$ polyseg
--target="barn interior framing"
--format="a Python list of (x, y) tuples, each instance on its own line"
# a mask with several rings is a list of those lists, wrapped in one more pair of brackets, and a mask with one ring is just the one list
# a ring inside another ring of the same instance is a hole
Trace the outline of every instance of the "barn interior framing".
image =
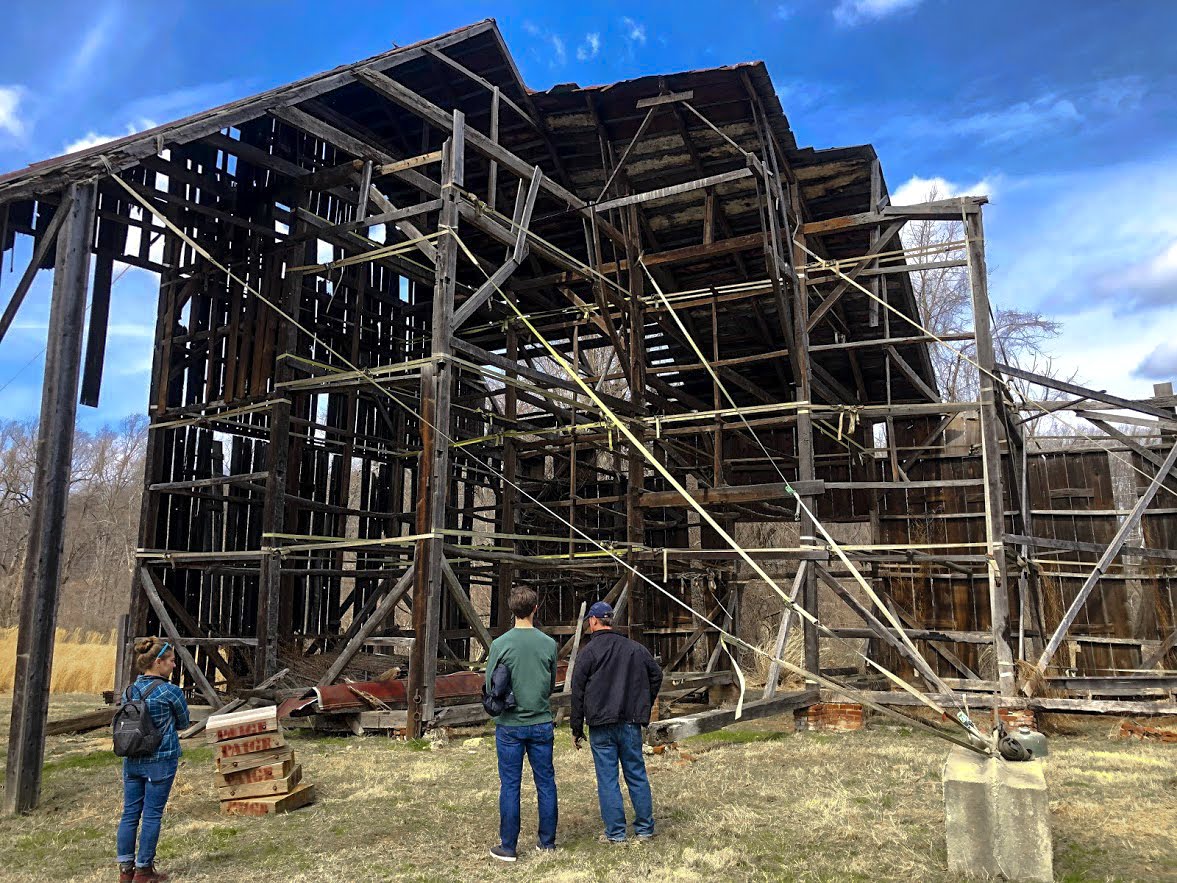
[[(494, 22), (488, 20), (169, 124), (0, 177), (0, 250), (29, 235), (35, 254), (0, 322), (6, 332), (39, 267), (54, 268), (31, 554), (25, 577), (6, 792), (10, 810), (34, 806), (39, 785), (70, 442), (77, 406), (99, 402), (115, 266), (143, 267), (160, 275), (139, 545), (123, 637), (163, 633), (182, 651), (183, 680), (215, 707), (288, 668), (313, 685), (368, 678), (404, 657), (407, 730), (418, 736), (438, 719), (437, 676), (475, 667), (490, 640), (511, 624), (506, 595), (520, 581), (539, 590), (541, 622), (571, 656), (584, 606), (604, 597), (617, 607), (619, 622), (691, 690), (735, 683), (744, 593), (765, 583), (748, 561), (786, 562), (772, 656), (779, 659), (793, 629), (804, 634), (804, 689), (782, 690), (776, 661), (751, 714), (778, 713), (816, 700), (825, 645), (840, 640), (945, 702), (1095, 713), (1175, 713), (1174, 580), (1177, 575), (1177, 401), (1170, 387), (1134, 401), (1006, 366), (994, 351), (980, 196), (893, 207), (873, 147), (799, 148), (763, 63), (644, 77), (604, 86), (528, 90)], [(929, 333), (918, 311), (913, 274), (960, 266), (970, 274), (974, 330), (944, 338)], [(938, 388), (930, 349), (974, 343), (978, 398), (948, 403)], [(1066, 408), (1101, 431), (1064, 448), (1031, 437), (1026, 426)], [(959, 223), (962, 238), (932, 249), (904, 247), (903, 224), (926, 220)], [(726, 541), (745, 523), (787, 524), (795, 539), (758, 549)], [(855, 693), (887, 706), (921, 702), (864, 668)], [(1014, 380), (1058, 390), (1068, 397), (1038, 402), (1016, 392)], [(734, 713), (720, 709), (681, 727), (722, 726)], [(845, 524), (863, 526), (868, 543), (834, 542)]]

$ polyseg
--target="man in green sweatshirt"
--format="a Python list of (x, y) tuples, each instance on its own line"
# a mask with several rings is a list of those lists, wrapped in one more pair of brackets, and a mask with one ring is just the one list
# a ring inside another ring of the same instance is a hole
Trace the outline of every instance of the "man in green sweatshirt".
[(515, 627), (492, 642), (486, 666), (486, 684), (489, 692), (496, 667), (503, 665), (508, 671), (516, 705), (496, 717), (496, 744), (500, 785), (500, 843), (489, 851), (493, 858), (510, 863), (516, 860), (520, 821), (520, 795), (523, 761), (525, 753), (531, 767), (537, 793), (539, 823), (537, 849), (554, 850), (557, 821), (557, 793), (553, 761), (554, 725), (549, 699), (556, 685), (557, 645), (553, 639), (536, 628), (533, 621), (538, 605), (538, 594), (527, 586), (518, 586), (511, 591), (508, 605), (515, 618)]

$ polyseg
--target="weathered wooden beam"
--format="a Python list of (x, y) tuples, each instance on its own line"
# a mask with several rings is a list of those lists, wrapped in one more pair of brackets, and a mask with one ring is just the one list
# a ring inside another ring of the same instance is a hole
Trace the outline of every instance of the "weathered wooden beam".
[(510, 107), (526, 122), (533, 128), (539, 130), (539, 125), (527, 112), (493, 83), (460, 63), (434, 47), (428, 46), (424, 48), (428, 54), (482, 86), (489, 92), (493, 93), (497, 91), (501, 101)]
[(888, 206), (878, 211), (872, 211), (805, 223), (799, 229), (805, 235), (824, 234), (875, 225), (901, 218), (905, 221), (914, 220), (962, 220), (962, 215), (971, 216), (980, 212), (980, 206), (988, 201), (986, 197), (963, 197), (908, 206)]
[(0, 318), (0, 341), (3, 340), (50, 249), (55, 246), (59, 230), (70, 213), (70, 205), (72, 201), (71, 190), (66, 195), (57, 207), (55, 212), (41, 236), (3, 314)]
[(592, 207), (592, 211), (598, 213), (621, 207), (648, 202), (751, 177), (753, 173), (751, 169), (744, 168), (654, 190), (625, 196), (596, 203)]
[(779, 679), (781, 667), (781, 660), (786, 650), (789, 635), (797, 619), (794, 607), (807, 583), (806, 571), (813, 566), (810, 562), (802, 561), (795, 576), (789, 595), (790, 604), (783, 609), (764, 689), (762, 696), (762, 700), (770, 700), (775, 697), (779, 687)]
[(455, 331), (459, 328), (484, 304), (497, 292), (501, 291), (502, 287), (514, 272), (526, 258), (528, 251), (527, 236), (536, 200), (543, 177), (543, 172), (539, 167), (535, 167), (526, 196), (517, 207), (513, 220), (518, 230), (517, 238), (511, 255), (454, 313), (451, 329)]
[[(798, 495), (811, 496), (824, 493), (826, 489), (826, 482), (818, 480), (792, 482), (788, 484), (781, 482), (747, 485), (737, 485), (712, 488), (701, 488), (690, 491), (691, 497), (702, 504), (730, 504), (769, 501), (785, 504), (789, 498), (788, 488), (792, 487)], [(683, 506), (689, 505), (677, 491), (649, 491), (640, 496), (640, 505), (644, 508), (653, 508)]]
[(413, 568), (411, 565), (381, 598), (379, 602), (354, 633), (319, 680), (317, 685), (322, 686), (332, 683), (338, 678), (371, 635), (384, 621), (413, 585)]
[(481, 642), (488, 652), (493, 638), (474, 607), (471, 599), (447, 562), (443, 562), (442, 572), (445, 584), (449, 592), (473, 630), (480, 643)]
[(739, 721), (747, 721), (789, 713), (817, 702), (820, 692), (816, 690), (800, 690), (782, 693), (770, 699), (755, 700), (744, 704), (740, 716), (736, 716), (736, 709), (715, 709), (687, 716), (652, 722), (647, 732), (647, 743), (654, 745), (667, 744), (720, 729)]
[(97, 255), (92, 286), (90, 320), (88, 325), (84, 364), (81, 383), (80, 403), (90, 407), (98, 407), (99, 401), (107, 336), (113, 277), (114, 256), (110, 250), (103, 250)]
[(1005, 375), (1018, 378), (1038, 385), (1108, 404), (1116, 408), (1132, 410), (1162, 419), (1173, 420), (1173, 412), (1146, 403), (1126, 399), (1055, 378), (1042, 375), (1004, 364), (996, 364), (994, 369)]
[(36, 807), (39, 800), (63, 548), (63, 531), (68, 503), (86, 298), (97, 187), (93, 183), (70, 186), (58, 236), (50, 311), (27, 550), (23, 574), (7, 759), (4, 804), (7, 813), (26, 812)]
[[(435, 127), (452, 134), (454, 129), (450, 114), (425, 99), (417, 93), (369, 66), (356, 71), (357, 78), (379, 93), (424, 119)], [(513, 153), (474, 129), (467, 129), (466, 138), (468, 146), (488, 159), (496, 162), (520, 178), (530, 178), (533, 167)], [(585, 202), (549, 177), (543, 179), (543, 189), (587, 217), (591, 213)], [(597, 219), (596, 223), (599, 229), (617, 243), (624, 245), (624, 236), (615, 228), (602, 219)]]
[(876, 255), (893, 240), (902, 226), (901, 222), (890, 224), (885, 230), (870, 246), (867, 252), (858, 263), (842, 276), (838, 276), (839, 282), (832, 292), (823, 299), (816, 309), (811, 312), (807, 325), (810, 333), (834, 306), (851, 286), (854, 279), (865, 273), (871, 263), (870, 258)]
[(442, 166), (442, 207), (438, 225), (446, 234), (438, 241), (431, 323), (430, 353), (434, 358), (421, 367), (420, 406), (421, 453), (418, 458), (416, 506), (416, 533), (427, 537), (416, 542), (414, 557), (413, 598), (413, 624), (415, 637), (410, 656), (408, 687), (408, 719), (411, 736), (420, 737), (433, 719), (442, 594), (444, 590), (444, 541), (441, 533), (446, 527), (446, 509), (450, 483), (451, 399), (455, 376), (454, 364), (447, 357), (452, 353), (452, 324), (458, 257), (459, 200), (464, 178), (467, 137), (477, 131), (466, 126), (464, 115), (456, 109), (448, 123), (450, 133)]
[(635, 104), (636, 109), (646, 109), (664, 104), (692, 100), (694, 96), (694, 90), (685, 90), (687, 91), (674, 92), (643, 99), (639, 99)]
[(485, 20), (429, 41), (396, 48), (361, 62), (332, 70), (240, 100), (190, 120), (143, 132), (107, 149), (88, 152), (60, 168), (55, 166), (42, 173), (32, 173), (0, 187), (0, 205), (32, 195), (60, 190), (64, 184), (86, 180), (136, 165), (141, 158), (159, 153), (158, 142), (162, 139), (171, 144), (184, 144), (197, 139), (213, 140), (223, 130), (263, 116), (270, 108), (295, 104), (316, 98), (355, 81), (357, 67), (385, 71), (426, 56), (426, 46), (441, 50), (459, 44), (481, 34), (495, 31), (497, 25), (491, 20)]
[(200, 692), (214, 709), (220, 708), (222, 704), (216, 692), (196, 663), (190, 652), (184, 644), (176, 626), (145, 568), (139, 567), (142, 588), (157, 616), (164, 631), (172, 643), (176, 655), (180, 660), (184, 669), (196, 684)]
[[(1039, 673), (1044, 674), (1051, 659), (1064, 639), (1067, 631), (1086, 602), (1090, 594), (1108, 568), (1121, 551), (1129, 535), (1136, 527), (1161, 485), (1164, 478), (1177, 462), (1177, 444), (1174, 444), (1158, 471), (1129, 514), (1120, 525), (1112, 540), (1078, 591), (1048, 642), (1035, 666)], [(1029, 696), (1030, 682), (1023, 689)]]
[(979, 210), (967, 216), (966, 228), (970, 261), (970, 285), (979, 380), (979, 416), (981, 425), (983, 469), (986, 485), (985, 504), (987, 551), (992, 561), (988, 572), (991, 626), (998, 682), (1003, 696), (1013, 695), (1015, 690), (1013, 657), (1008, 638), (1009, 603), (1008, 598), (1009, 572), (1003, 541), (1005, 532), (1004, 493), (998, 430), (998, 398), (994, 380), (995, 361), (987, 283), (987, 275), (981, 214)]
[(933, 389), (928, 384), (902, 356), (894, 346), (886, 345), (885, 350), (886, 354), (907, 378), (930, 402), (940, 402), (940, 395)]
[(1141, 668), (1145, 670), (1151, 669), (1162, 661), (1165, 656), (1177, 646), (1177, 629), (1173, 629), (1170, 633), (1149, 656), (1142, 661)]

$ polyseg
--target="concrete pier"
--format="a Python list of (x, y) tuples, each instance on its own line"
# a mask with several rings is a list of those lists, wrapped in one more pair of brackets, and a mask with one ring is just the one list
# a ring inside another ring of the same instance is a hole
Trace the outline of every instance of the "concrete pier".
[(958, 746), (950, 752), (943, 770), (948, 869), (980, 877), (999, 877), (1014, 881), (1053, 881), (1052, 848), (1048, 796), (1041, 760), (1012, 763), (999, 757), (990, 758)]

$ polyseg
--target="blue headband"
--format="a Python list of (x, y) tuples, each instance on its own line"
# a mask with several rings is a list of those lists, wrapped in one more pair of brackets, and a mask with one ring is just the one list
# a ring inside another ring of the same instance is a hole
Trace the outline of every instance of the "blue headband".
[(163, 657), (164, 654), (169, 650), (171, 645), (168, 642), (164, 642), (163, 646), (156, 658), (157, 660)]

